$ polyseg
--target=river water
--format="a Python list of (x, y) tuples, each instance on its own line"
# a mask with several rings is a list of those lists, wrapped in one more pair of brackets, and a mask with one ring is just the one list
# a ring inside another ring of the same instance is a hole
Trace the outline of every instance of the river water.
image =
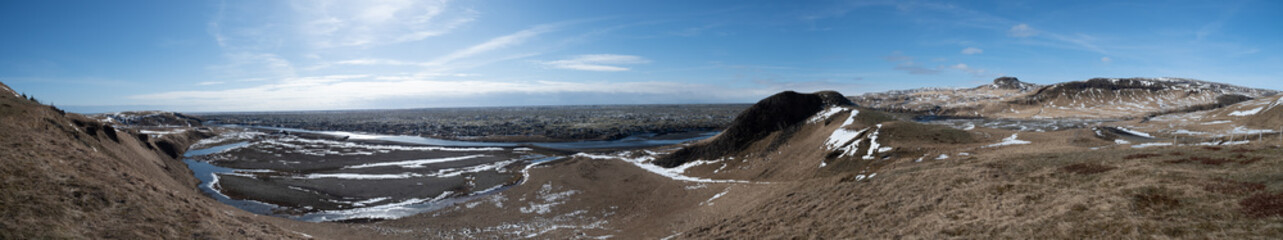
[(478, 197), (499, 192), (519, 182), (509, 180), (524, 174), (525, 166), (566, 157), (552, 153), (533, 151), (529, 146), (567, 150), (642, 148), (677, 144), (713, 137), (718, 132), (704, 132), (676, 137), (672, 136), (640, 135), (614, 140), (545, 143), (537, 142), (514, 143), (457, 141), (411, 136), (399, 136), (278, 128), (254, 127), (259, 129), (328, 135), (340, 140), (329, 140), (266, 134), (256, 138), (187, 151), (183, 160), (201, 182), (199, 189), (219, 201), (254, 213), (314, 222), (331, 221), (393, 219), (434, 210)]

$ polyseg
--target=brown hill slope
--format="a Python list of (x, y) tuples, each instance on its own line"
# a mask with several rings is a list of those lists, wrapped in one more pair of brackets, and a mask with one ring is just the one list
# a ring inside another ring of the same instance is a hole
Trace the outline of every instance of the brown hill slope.
[[(690, 227), (678, 228), (678, 239), (960, 239), (1027, 238), (1048, 239), (1120, 238), (1196, 238), (1271, 239), (1283, 236), (1283, 227), (1275, 223), (1283, 218), (1283, 177), (1275, 169), (1283, 166), (1283, 151), (1273, 142), (1255, 141), (1234, 146), (1165, 145), (1133, 146), (1095, 138), (1092, 129), (1074, 129), (1048, 132), (1017, 132), (979, 127), (965, 131), (878, 118), (879, 112), (856, 107), (829, 107), (803, 123), (776, 149), (764, 148), (783, 131), (777, 131), (750, 144), (745, 150), (689, 162), (676, 168), (688, 175), (707, 178), (767, 181), (786, 190), (759, 195), (728, 194), (719, 199), (752, 198), (760, 201), (735, 210), (701, 218)], [(1236, 115), (1269, 113), (1269, 102), (1252, 101), (1253, 106), (1234, 104)]]
[(6, 218), (0, 225), (0, 239), (35, 239), (56, 238), (187, 239), (266, 238), (275, 239), (304, 238), (302, 234), (277, 226), (274, 219), (253, 215), (219, 203), (197, 192), (195, 186), (197, 181), (183, 163), (172, 156), (182, 153), (182, 148), (199, 136), (200, 132), (170, 135), (160, 139), (141, 138), (137, 132), (123, 131), (77, 114), (68, 114), (49, 106), (22, 98), (0, 83), (0, 151), (0, 214)]

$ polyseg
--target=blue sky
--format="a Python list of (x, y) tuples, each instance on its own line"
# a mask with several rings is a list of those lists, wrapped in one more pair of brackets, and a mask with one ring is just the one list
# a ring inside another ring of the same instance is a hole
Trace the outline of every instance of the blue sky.
[(705, 103), (750, 103), (781, 90), (813, 91), (830, 89), (849, 94), (924, 87), (974, 87), (1003, 75), (1042, 84), (1102, 77), (1181, 77), (1283, 90), (1283, 1), (637, 1), (388, 1), (3, 1), (0, 10), (0, 82), (45, 101), (79, 112), (157, 109), (179, 111), (249, 111), (589, 104)]

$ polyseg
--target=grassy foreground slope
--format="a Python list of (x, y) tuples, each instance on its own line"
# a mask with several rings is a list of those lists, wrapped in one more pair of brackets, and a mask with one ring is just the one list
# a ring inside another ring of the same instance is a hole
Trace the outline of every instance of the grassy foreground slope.
[(197, 180), (178, 158), (189, 143), (201, 137), (198, 131), (171, 135), (159, 139), (140, 137), (134, 130), (120, 130), (77, 114), (67, 113), (16, 94), (6, 86), (0, 84), (0, 202), (0, 239), (223, 239), (246, 238), (271, 239), (306, 239), (308, 235), (282, 226), (304, 229), (327, 229), (323, 225), (286, 222), (281, 219), (254, 215), (217, 202), (196, 191)]

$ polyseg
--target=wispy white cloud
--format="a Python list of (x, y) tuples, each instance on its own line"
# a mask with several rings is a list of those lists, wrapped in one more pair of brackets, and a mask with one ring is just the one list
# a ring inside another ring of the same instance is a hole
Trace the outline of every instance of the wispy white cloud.
[(1031, 27), (1027, 24), (1022, 23), (1011, 27), (1008, 31), (1009, 36), (1021, 38), (1030, 37), (1037, 35), (1039, 31)]
[(963, 63), (959, 63), (948, 67), (960, 71), (970, 74), (975, 77), (993, 77), (997, 74), (991, 74), (985, 69), (979, 69), (975, 68)]
[(526, 29), (507, 35), (491, 39), (483, 43), (455, 51), (449, 54), (435, 59), (427, 63), (427, 65), (442, 65), (464, 58), (470, 57), (475, 55), (524, 43), (528, 39), (533, 38), (556, 29), (555, 25), (544, 24), (546, 25), (540, 25)]
[(930, 68), (925, 67), (915, 62), (911, 61), (904, 61), (897, 64), (894, 68), (896, 70), (904, 71), (911, 74), (925, 75), (934, 74), (938, 74), (941, 72), (940, 67)]
[(200, 82), (196, 84), (202, 86), (215, 85), (223, 84), (226, 82), (218, 81), (206, 81), (204, 82)]
[(978, 48), (974, 47), (967, 47), (962, 50), (961, 53), (964, 54), (968, 55), (979, 54), (983, 53), (983, 49)]
[(932, 74), (937, 74), (941, 72), (940, 67), (932, 68), (925, 67), (914, 61), (914, 57), (903, 55), (901, 52), (897, 51), (890, 55), (882, 57), (885, 61), (898, 63), (893, 69), (895, 70), (902, 71), (911, 74), (925, 75)]
[(426, 1), (394, 0), (349, 1), (330, 1), (298, 0), (291, 4), (297, 23), (297, 30), (310, 46), (322, 48), (345, 47), (364, 47), (383, 44), (418, 41), (429, 37), (443, 35), (475, 20), (480, 13), (471, 9), (452, 8), (448, 0)]
[(266, 78), (275, 79), (292, 78), (297, 76), (295, 67), (292, 62), (275, 54), (250, 52), (235, 52), (233, 53), (226, 53), (223, 57), (227, 63), (208, 67), (217, 74), (216, 76), (222, 79), (251, 79)]
[(564, 69), (590, 71), (604, 71), (608, 72), (623, 71), (627, 71), (631, 69), (617, 65), (645, 64), (651, 61), (640, 56), (608, 54), (593, 54), (591, 55), (580, 55), (572, 58), (560, 60), (540, 62), (539, 63), (555, 68)]
[(1104, 57), (1100, 58), (1100, 61), (1104, 63), (1112, 63), (1113, 61), (1113, 59), (1109, 57)]

